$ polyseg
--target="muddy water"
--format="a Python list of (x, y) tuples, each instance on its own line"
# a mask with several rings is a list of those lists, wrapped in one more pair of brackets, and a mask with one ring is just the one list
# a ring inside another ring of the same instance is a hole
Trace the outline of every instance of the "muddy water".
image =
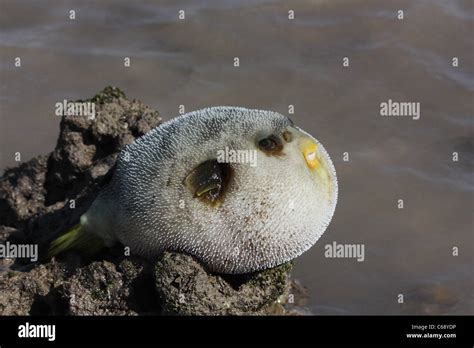
[[(150, 1), (1, 1), (1, 67), (1, 168), (14, 165), (13, 154), (20, 151), (24, 161), (39, 153), (46, 153), (53, 148), (57, 137), (59, 119), (54, 114), (54, 104), (65, 99), (88, 98), (107, 85), (120, 86), (129, 97), (140, 99), (160, 111), (165, 119), (176, 116), (181, 103), (188, 111), (212, 105), (236, 105), (274, 110), (288, 115), (288, 105), (295, 105), (293, 120), (324, 143), (335, 163), (340, 183), (340, 198), (333, 221), (317, 245), (297, 260), (294, 274), (309, 291), (308, 310), (317, 314), (474, 313), (473, 175), (473, 52), (473, 3), (469, 1), (293, 1), (290, 6), (285, 1), (208, 1), (202, 2), (162, 1), (156, 6)], [(420, 119), (380, 116), (380, 103), (389, 100), (421, 103)], [(325, 245), (333, 243), (364, 244), (365, 261), (324, 257)], [(22, 68), (13, 68), (13, 57), (22, 57)], [(76, 20), (70, 21), (67, 16), (70, 9), (76, 10)], [(123, 68), (123, 57), (131, 57), (131, 67)], [(185, 21), (177, 21), (178, 12), (185, 9)], [(342, 67), (342, 57), (349, 57), (349, 68)], [(398, 9), (404, 10), (404, 20), (396, 19)], [(459, 67), (452, 67), (452, 57), (459, 57)], [(459, 152), (459, 162), (452, 162), (452, 152)], [(288, 20), (289, 9), (295, 10), (295, 20)], [(240, 58), (240, 68), (233, 67), (234, 57)], [(403, 199), (404, 209), (397, 208), (398, 199)], [(399, 294), (404, 294), (404, 304), (398, 304)], [(343, 161), (344, 152), (348, 153), (350, 161)], [(453, 247), (458, 247), (458, 256), (453, 256)]]

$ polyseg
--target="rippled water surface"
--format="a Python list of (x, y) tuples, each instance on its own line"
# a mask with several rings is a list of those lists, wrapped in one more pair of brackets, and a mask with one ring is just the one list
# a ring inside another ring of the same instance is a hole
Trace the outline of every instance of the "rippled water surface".
[[(0, 1), (1, 115), (0, 123), (1, 169), (14, 164), (13, 153), (20, 150), (24, 160), (51, 151), (57, 139), (59, 119), (54, 114), (54, 104), (60, 100), (90, 97), (107, 85), (120, 86), (129, 97), (139, 99), (160, 111), (165, 120), (178, 114), (178, 105), (184, 104), (187, 111), (214, 105), (235, 105), (274, 110), (288, 115), (288, 104), (295, 106), (294, 121), (322, 141), (332, 157), (339, 177), (340, 196), (334, 219), (316, 246), (296, 260), (294, 275), (309, 290), (308, 309), (315, 314), (444, 313), (468, 314), (474, 312), (473, 164), (474, 14), (472, 1), (369, 1), (279, 1), (158, 1)], [(421, 118), (380, 117), (380, 103), (389, 100), (421, 102)], [(324, 246), (333, 242), (365, 244), (365, 260), (325, 258)], [(14, 69), (13, 57), (22, 57), (22, 69)], [(122, 57), (131, 57), (132, 67), (124, 69)], [(350, 57), (350, 68), (342, 68), (342, 57)], [(67, 16), (70, 9), (76, 10), (76, 21), (70, 21)], [(185, 9), (186, 21), (177, 21), (177, 13)], [(405, 304), (397, 304), (397, 294), (404, 294)], [(233, 68), (233, 57), (239, 57), (241, 67)], [(397, 209), (397, 199), (404, 199), (404, 210)], [(396, 19), (398, 9), (404, 10), (404, 20)], [(452, 67), (452, 57), (459, 57), (459, 67)], [(452, 162), (452, 152), (459, 152), (459, 162)], [(295, 20), (288, 20), (289, 9), (295, 10)], [(459, 247), (459, 256), (452, 256), (453, 247)], [(343, 152), (349, 152), (349, 162), (343, 161)]]

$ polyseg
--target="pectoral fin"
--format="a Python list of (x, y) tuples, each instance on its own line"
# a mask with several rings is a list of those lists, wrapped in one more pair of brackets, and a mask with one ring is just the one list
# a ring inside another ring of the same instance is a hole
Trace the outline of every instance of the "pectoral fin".
[(214, 204), (218, 201), (221, 201), (229, 183), (231, 170), (229, 164), (225, 163), (220, 163), (215, 160), (209, 160), (202, 163), (194, 169), (191, 172), (185, 179), (186, 186), (190, 189), (194, 196), (202, 199), (206, 202)]

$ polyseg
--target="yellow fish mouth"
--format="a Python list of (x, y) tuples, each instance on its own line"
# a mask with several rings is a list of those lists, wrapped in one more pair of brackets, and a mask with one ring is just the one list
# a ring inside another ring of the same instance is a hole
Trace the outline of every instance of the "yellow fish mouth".
[(331, 178), (330, 176), (324, 160), (321, 156), (321, 152), (318, 148), (318, 145), (313, 139), (304, 137), (306, 138), (301, 139), (300, 145), (300, 149), (302, 153), (306, 163), (311, 172), (317, 175), (319, 179), (321, 184), (329, 188), (331, 187)]
[(307, 164), (309, 168), (313, 170), (318, 169), (321, 165), (320, 160), (320, 156), (318, 151), (318, 146), (315, 142), (310, 139), (304, 139), (301, 144), (301, 150)]

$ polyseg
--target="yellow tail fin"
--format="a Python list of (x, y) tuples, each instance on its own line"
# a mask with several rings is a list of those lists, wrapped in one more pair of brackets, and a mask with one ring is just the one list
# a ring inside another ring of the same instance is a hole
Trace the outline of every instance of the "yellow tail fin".
[(103, 248), (104, 244), (102, 239), (91, 233), (86, 231), (80, 223), (71, 228), (68, 232), (60, 236), (51, 243), (48, 253), (48, 257), (55, 256), (65, 251), (72, 249), (79, 250), (83, 254), (87, 256), (91, 256)]

